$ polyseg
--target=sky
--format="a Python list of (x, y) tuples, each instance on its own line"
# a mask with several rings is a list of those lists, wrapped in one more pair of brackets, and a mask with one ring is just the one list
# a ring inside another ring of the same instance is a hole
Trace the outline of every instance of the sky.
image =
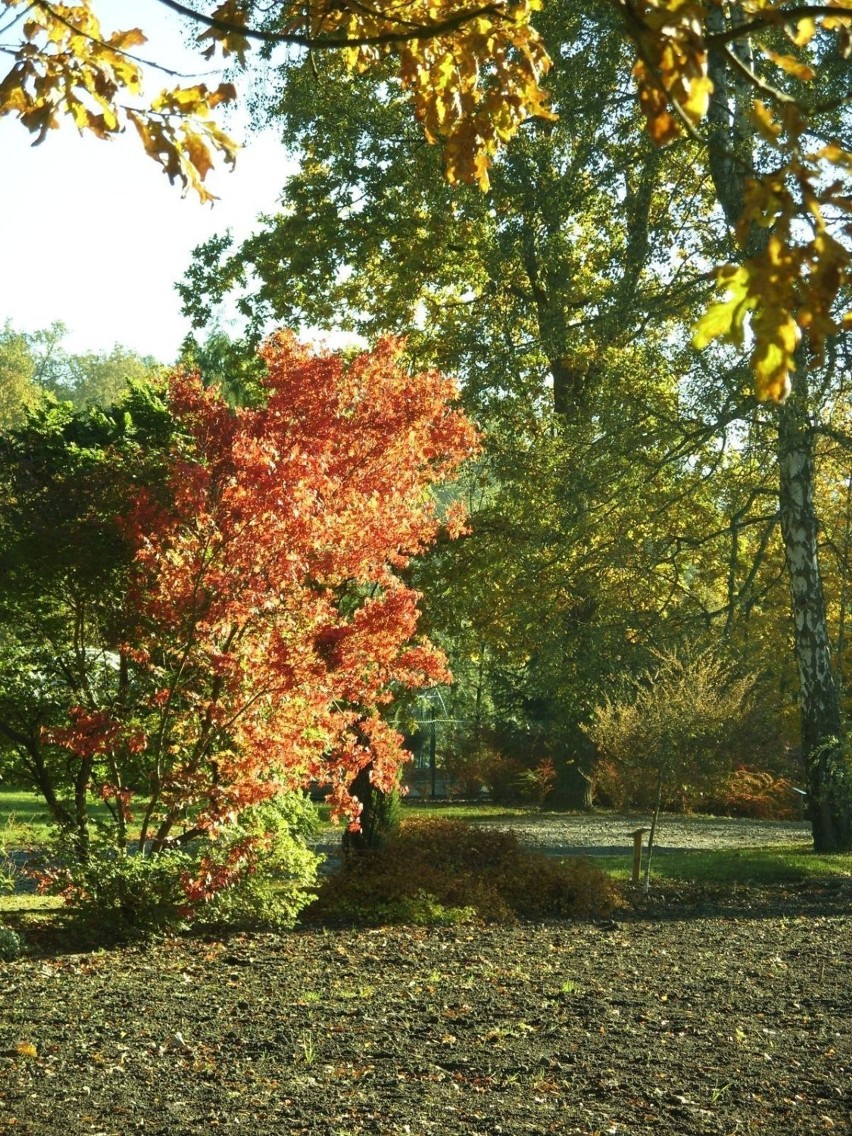
[[(247, 142), (232, 173), (220, 162), (205, 183), (220, 198), (211, 206), (190, 195), (182, 199), (180, 185), (171, 185), (159, 166), (145, 155), (134, 131), (107, 142), (80, 136), (69, 120), (34, 148), (31, 135), (16, 119), (0, 117), (0, 327), (8, 320), (16, 330), (32, 331), (60, 320), (70, 330), (65, 346), (73, 352), (109, 351), (116, 343), (167, 363), (173, 361), (190, 324), (180, 314), (180, 300), (173, 287), (187, 269), (194, 246), (230, 227), (238, 240), (250, 233), (257, 214), (272, 211), (292, 162), (278, 137), (270, 132), (249, 136), (238, 124), (229, 126), (230, 133)], [(210, 66), (184, 48), (181, 22), (154, 0), (102, 0), (94, 6), (107, 30), (141, 26), (150, 40), (138, 53), (180, 70)], [(170, 80), (151, 72), (144, 89), (149, 98)], [(205, 81), (216, 87), (220, 78), (208, 76)]]

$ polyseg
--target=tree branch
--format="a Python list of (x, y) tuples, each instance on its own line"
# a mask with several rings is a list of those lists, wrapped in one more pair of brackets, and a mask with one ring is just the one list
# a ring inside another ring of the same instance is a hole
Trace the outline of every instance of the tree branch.
[(454, 16), (430, 24), (414, 25), (388, 14), (384, 16), (389, 22), (401, 25), (401, 31), (382, 33), (370, 36), (350, 37), (343, 35), (313, 35), (306, 33), (267, 30), (239, 24), (218, 17), (205, 15), (176, 0), (157, 0), (164, 6), (187, 18), (208, 28), (227, 34), (231, 33), (266, 44), (299, 46), (313, 50), (325, 50), (343, 47), (376, 46), (435, 38), (457, 30), (464, 25), (480, 17), (505, 18), (502, 3), (493, 3), (462, 11)]

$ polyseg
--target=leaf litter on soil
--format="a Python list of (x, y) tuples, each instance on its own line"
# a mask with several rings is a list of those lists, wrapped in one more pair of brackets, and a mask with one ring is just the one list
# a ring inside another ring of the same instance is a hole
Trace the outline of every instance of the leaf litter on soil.
[(27, 1136), (98, 1134), (157, 1136), (247, 1131), (265, 1136), (499, 1136), (506, 1134), (717, 1136), (846, 1133), (852, 1129), (852, 880), (816, 886), (710, 889), (687, 885), (663, 886), (612, 921), (422, 929), (310, 930), (235, 936), (224, 942), (180, 938), (82, 955), (45, 954), (8, 963), (0, 972), (0, 1133)]

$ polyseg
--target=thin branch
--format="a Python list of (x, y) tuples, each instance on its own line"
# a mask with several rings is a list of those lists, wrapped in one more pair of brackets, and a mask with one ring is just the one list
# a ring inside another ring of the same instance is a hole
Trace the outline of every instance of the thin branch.
[(748, 22), (740, 24), (725, 31), (705, 36), (704, 42), (709, 47), (724, 47), (730, 43), (747, 37), (755, 32), (781, 27), (786, 24), (795, 23), (808, 18), (838, 16), (852, 16), (852, 6), (842, 5), (806, 5), (783, 9), (774, 8), (764, 16), (758, 16)]
[(153, 60), (131, 53), (86, 32), (64, 16), (45, 0), (34, 0), (29, 8), (40, 8), (49, 14), (52, 19), (66, 27), (76, 35), (80, 35), (98, 47), (145, 67), (149, 67), (173, 78), (187, 79), (200, 78), (204, 76), (218, 73), (209, 71), (190, 73), (174, 70)]
[[(406, 27), (399, 31), (382, 33), (370, 36), (350, 37), (343, 35), (313, 35), (306, 33), (276, 31), (254, 28), (217, 17), (205, 15), (176, 0), (157, 0), (164, 6), (197, 23), (225, 34), (234, 34), (266, 44), (299, 46), (312, 50), (324, 50), (344, 47), (377, 46), (435, 38), (457, 30), (466, 24), (483, 16), (498, 18), (507, 18), (500, 4), (494, 3), (463, 11), (449, 18), (433, 23)], [(402, 25), (406, 22), (387, 15), (388, 22)]]
[(725, 48), (725, 57), (734, 69), (739, 71), (747, 80), (750, 84), (778, 103), (790, 105), (795, 105), (796, 101), (793, 97), (775, 88), (763, 80), (732, 50), (729, 44)]

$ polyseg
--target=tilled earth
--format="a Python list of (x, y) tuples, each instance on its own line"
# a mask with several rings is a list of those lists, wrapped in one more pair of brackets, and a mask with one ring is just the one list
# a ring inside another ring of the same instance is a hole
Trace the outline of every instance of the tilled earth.
[(224, 942), (185, 938), (82, 955), (46, 953), (0, 966), (0, 1133), (178, 1136), (221, 1132), (300, 1136), (474, 1136), (522, 1134), (762, 1134), (852, 1133), (852, 879), (793, 888), (655, 888), (647, 901), (638, 897), (612, 921), (431, 929), (321, 930), (236, 936)]

